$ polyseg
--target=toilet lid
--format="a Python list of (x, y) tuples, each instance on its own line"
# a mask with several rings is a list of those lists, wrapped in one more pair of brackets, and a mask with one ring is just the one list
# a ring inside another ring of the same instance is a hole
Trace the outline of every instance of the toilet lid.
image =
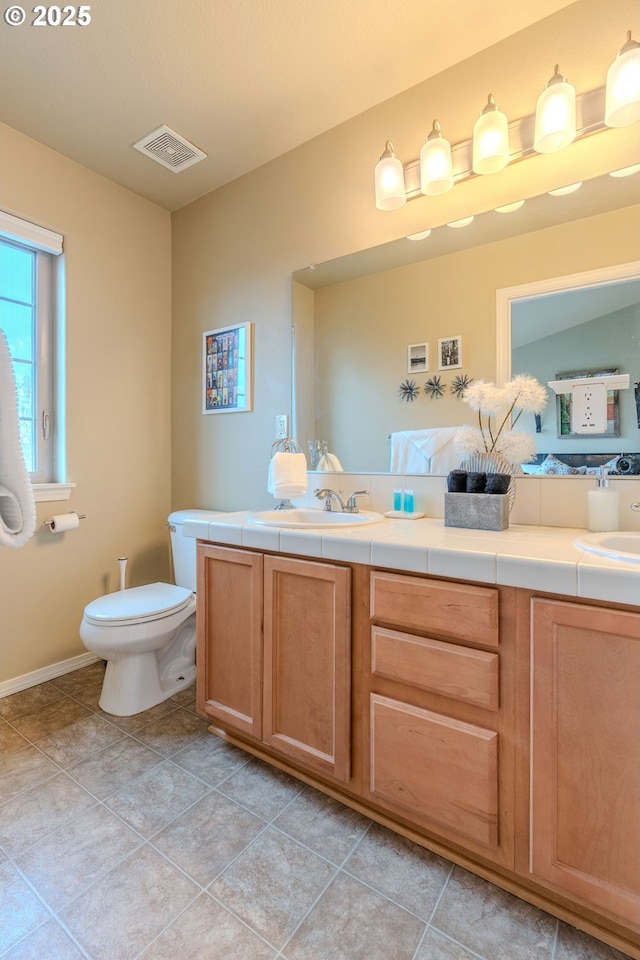
[(193, 595), (189, 589), (174, 585), (159, 582), (115, 592), (98, 598), (87, 605), (84, 612), (85, 620), (97, 624), (113, 624), (143, 622), (158, 619), (180, 611), (188, 605)]

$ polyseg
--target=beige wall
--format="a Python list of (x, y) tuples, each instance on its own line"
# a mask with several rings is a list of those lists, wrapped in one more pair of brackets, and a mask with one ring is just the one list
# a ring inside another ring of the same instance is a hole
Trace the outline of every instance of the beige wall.
[[(496, 290), (544, 279), (629, 262), (638, 256), (639, 207), (634, 206), (320, 289), (315, 294), (316, 436), (329, 439), (330, 449), (337, 454), (346, 471), (389, 471), (390, 432), (469, 423), (474, 418), (468, 406), (450, 393), (450, 384), (457, 374), (494, 381), (496, 376)], [(463, 368), (439, 372), (437, 368), (437, 339), (461, 335)], [(426, 341), (430, 349), (429, 373), (416, 375), (407, 373), (407, 345)], [(426, 378), (439, 376), (446, 389), (442, 398), (432, 401), (422, 392)], [(421, 392), (417, 400), (407, 403), (399, 399), (399, 383), (413, 379)], [(575, 359), (567, 357), (563, 365), (576, 367)], [(620, 450), (631, 448), (617, 440)]]
[[(611, 130), (576, 143), (558, 155), (537, 156), (495, 175), (467, 181), (441, 197), (421, 198), (390, 214), (376, 211), (373, 196), (373, 166), (389, 137), (405, 162), (416, 158), (435, 115), (454, 144), (468, 138), (489, 90), (512, 119), (533, 113), (536, 100), (558, 59), (580, 93), (602, 85), (613, 54), (619, 49), (636, 14), (635, 1), (581, 0), (565, 10), (426, 82), (378, 106), (172, 215), (173, 254), (173, 462), (172, 496), (174, 507), (255, 508), (273, 503), (266, 491), (267, 466), (277, 413), (290, 412), (290, 372), (291, 272), (299, 269), (526, 196), (636, 162), (638, 129)], [(206, 416), (201, 415), (200, 350), (203, 330), (243, 321), (255, 322), (255, 397), (253, 413)], [(493, 337), (493, 327), (478, 330), (477, 339)]]
[[(170, 506), (170, 214), (7, 127), (0, 125), (0, 208), (63, 233), (66, 259), (67, 479), (78, 484), (68, 503), (38, 503), (38, 530), (23, 549), (0, 549), (0, 683), (86, 652), (77, 634), (84, 607), (89, 600), (118, 586), (117, 556), (129, 556), (129, 585), (167, 578), (169, 571), (165, 522)], [(87, 515), (78, 530), (59, 536), (49, 535), (41, 524), (51, 515), (72, 509)]]

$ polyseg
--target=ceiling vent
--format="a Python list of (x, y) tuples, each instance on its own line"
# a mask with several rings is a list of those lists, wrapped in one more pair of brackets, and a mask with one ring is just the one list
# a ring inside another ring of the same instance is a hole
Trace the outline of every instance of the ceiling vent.
[(165, 125), (162, 125), (132, 145), (133, 147), (165, 167), (177, 173), (206, 158), (207, 154), (202, 151)]

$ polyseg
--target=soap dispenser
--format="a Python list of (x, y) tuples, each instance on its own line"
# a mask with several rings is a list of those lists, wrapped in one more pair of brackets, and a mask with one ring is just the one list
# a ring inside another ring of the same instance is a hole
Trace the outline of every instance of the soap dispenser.
[(597, 489), (588, 491), (588, 529), (592, 532), (617, 531), (619, 526), (619, 494), (610, 488), (609, 484), (608, 469), (605, 465), (600, 468), (599, 485)]

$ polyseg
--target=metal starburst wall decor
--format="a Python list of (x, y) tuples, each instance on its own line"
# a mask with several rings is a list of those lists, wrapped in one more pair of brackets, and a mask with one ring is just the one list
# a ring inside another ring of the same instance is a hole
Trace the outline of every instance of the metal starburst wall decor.
[(434, 377), (427, 379), (425, 383), (424, 390), (425, 394), (431, 399), (438, 399), (442, 397), (444, 392), (445, 386), (441, 381), (441, 376), (434, 376)]
[(459, 399), (461, 399), (467, 389), (473, 381), (472, 378), (465, 374), (459, 375), (454, 378), (450, 386), (450, 391)]
[(399, 391), (400, 398), (406, 402), (413, 402), (418, 396), (419, 391), (415, 381), (407, 379), (400, 384)]

